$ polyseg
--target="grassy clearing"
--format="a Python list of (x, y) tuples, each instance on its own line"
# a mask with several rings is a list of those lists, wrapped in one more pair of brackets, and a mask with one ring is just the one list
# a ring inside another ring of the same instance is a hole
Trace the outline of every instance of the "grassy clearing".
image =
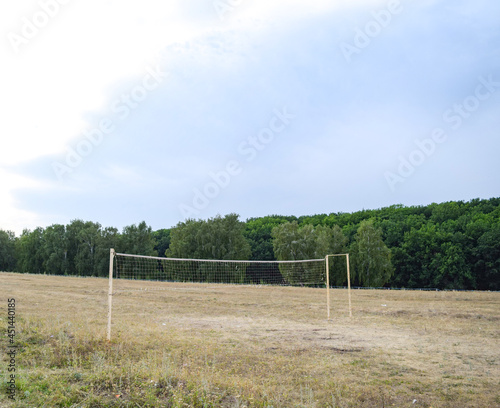
[(0, 288), (4, 297), (0, 318), (2, 327), (6, 327), (7, 297), (16, 298), (16, 340), (21, 349), (17, 357), (17, 400), (12, 404), (6, 397), (6, 357), (4, 353), (1, 371), (0, 407), (9, 407), (383, 407), (498, 407), (500, 379), (500, 294), (472, 292), (353, 291), (353, 319), (348, 318), (346, 290), (332, 290), (332, 321), (326, 321), (325, 291), (318, 289), (157, 283), (140, 292), (145, 282), (115, 282), (113, 339), (106, 342), (107, 280), (11, 274), (1, 274)]

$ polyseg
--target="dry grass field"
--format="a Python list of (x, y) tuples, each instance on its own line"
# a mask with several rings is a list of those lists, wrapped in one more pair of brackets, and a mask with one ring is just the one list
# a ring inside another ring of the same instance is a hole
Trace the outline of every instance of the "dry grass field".
[(354, 290), (352, 294), (353, 317), (349, 319), (346, 290), (332, 290), (332, 319), (327, 322), (325, 289), (115, 281), (112, 342), (106, 342), (107, 306), (107, 280), (1, 273), (0, 285), (3, 302), (0, 318), (4, 334), (7, 323), (7, 297), (16, 299), (17, 386), (15, 403), (7, 398), (7, 356), (3, 352), (0, 407), (356, 407), (500, 407), (500, 293)]

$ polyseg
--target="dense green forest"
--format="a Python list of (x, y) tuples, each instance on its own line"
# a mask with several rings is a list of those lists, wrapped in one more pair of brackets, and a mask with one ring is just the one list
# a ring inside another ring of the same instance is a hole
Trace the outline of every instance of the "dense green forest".
[[(115, 228), (104, 227), (95, 222), (76, 220), (67, 225), (54, 224), (44, 229), (26, 230), (18, 237), (10, 231), (0, 230), (0, 270), (27, 273), (90, 276), (108, 276), (109, 248), (125, 253), (186, 258), (214, 259), (289, 260), (322, 258), (327, 254), (350, 252), (353, 284), (357, 286), (456, 289), (500, 290), (500, 197), (486, 200), (456, 201), (424, 206), (405, 206), (399, 205), (373, 210), (364, 210), (352, 213), (336, 213), (297, 217), (274, 215), (240, 221), (236, 213), (205, 220), (187, 220), (171, 228), (154, 231), (144, 222), (126, 227), (120, 232)], [(332, 266), (331, 278), (334, 285), (346, 285), (345, 270), (339, 257)]]

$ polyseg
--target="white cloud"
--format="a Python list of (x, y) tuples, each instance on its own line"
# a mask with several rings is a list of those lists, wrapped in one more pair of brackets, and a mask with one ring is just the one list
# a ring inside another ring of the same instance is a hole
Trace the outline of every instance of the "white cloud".
[[(120, 80), (143, 74), (147, 65), (165, 45), (185, 40), (196, 34), (197, 30), (184, 22), (176, 21), (176, 2), (136, 1), (81, 2), (71, 1), (67, 5), (61, 6), (59, 12), (26, 44), (19, 44), (17, 54), (9, 41), (5, 41), (0, 51), (3, 63), (3, 71), (0, 81), (3, 97), (0, 103), (0, 111), (7, 113), (2, 121), (0, 131), (4, 136), (0, 152), (0, 164), (16, 164), (49, 154), (62, 152), (70, 140), (78, 135), (88, 125), (85, 121), (85, 114), (106, 108), (109, 89)], [(32, 10), (14, 1), (0, 7), (3, 22), (12, 29), (8, 32), (22, 35), (23, 17), (32, 21), (34, 15), (41, 10), (39, 4), (32, 3)], [(8, 16), (15, 21), (9, 21)]]
[[(410, 35), (404, 23), (414, 17), (403, 13), (392, 34), (378, 38), (362, 55), (370, 63), (348, 65), (339, 60), (338, 38), (351, 38), (359, 21), (370, 17), (370, 11), (387, 7), (388, 0), (266, 0), (241, 1), (220, 0), (228, 4), (240, 3), (230, 10), (222, 21), (214, 8), (215, 0), (70, 0), (29, 43), (21, 45), (17, 55), (5, 35), (0, 50), (0, 177), (8, 182), (1, 184), (0, 227), (19, 231), (25, 226), (47, 225), (55, 217), (51, 212), (64, 212), (67, 198), (71, 203), (72, 216), (79, 217), (101, 195), (111, 196), (109, 186), (133, 196), (139, 202), (145, 197), (137, 191), (163, 194), (174, 204), (204, 182), (209, 169), (218, 170), (236, 150), (238, 142), (259, 131), (272, 107), (287, 102), (298, 112), (294, 125), (301, 129), (286, 135), (292, 156), (321, 157), (314, 164), (303, 163), (311, 174), (320, 173), (327, 161), (328, 144), (335, 140), (330, 149), (356, 144), (370, 146), (367, 137), (378, 139), (371, 146), (386, 145), (383, 157), (392, 163), (402, 150), (405, 153), (404, 139), (424, 137), (436, 121), (431, 112), (451, 97), (445, 87), (433, 90), (429, 85), (433, 83), (448, 84), (441, 78), (454, 78), (448, 82), (455, 91), (464, 80), (464, 71), (456, 67), (456, 52), (443, 52), (442, 44), (453, 44), (471, 55), (467, 65), (478, 69), (478, 56), (494, 53), (493, 46), (480, 53), (477, 47), (456, 39), (456, 33), (435, 15), (434, 0), (418, 2), (419, 21), (429, 20), (440, 34), (426, 38), (419, 25)], [(44, 159), (50, 172), (50, 160), (44, 156), (58, 154), (62, 158), (67, 147), (74, 147), (83, 131), (98, 124), (91, 121), (108, 116), (110, 104), (121, 85), (135, 85), (145, 75), (146, 67), (158, 64), (161, 51), (170, 45), (172, 52), (161, 54), (174, 79), (149, 97), (62, 185), (42, 185), (28, 178), (43, 177), (29, 169), (44, 169)], [(40, 1), (5, 2), (0, 6), (0, 24), (7, 32), (19, 32), (24, 17), (30, 19), (40, 9)], [(262, 174), (280, 166), (280, 156), (272, 153), (286, 145), (277, 142), (254, 163), (263, 168)], [(42, 190), (42, 194), (25, 194), (26, 201), (18, 204), (13, 197), (17, 189)], [(337, 11), (345, 23), (343, 29), (321, 17)], [(267, 188), (270, 177), (261, 177), (255, 188), (256, 202), (260, 187)], [(37, 207), (46, 214), (43, 220), (35, 214), (20, 209)], [(11, 168), (24, 168), (26, 177), (18, 177)], [(26, 197), (44, 197), (39, 201), (28, 202)], [(455, 26), (459, 20), (456, 15), (449, 15)], [(366, 128), (372, 122), (386, 126)], [(76, 194), (66, 195), (70, 185)], [(345, 154), (341, 159), (348, 161), (352, 156)], [(398, 35), (403, 48), (393, 38)], [(220, 204), (230, 208), (230, 200)], [(431, 60), (431, 64), (422, 64), (423, 59)], [(489, 40), (489, 32), (481, 32)]]
[[(0, 151), (0, 164), (16, 164), (49, 154), (61, 153), (70, 140), (76, 137), (89, 125), (85, 120), (86, 113), (105, 109), (110, 88), (123, 79), (143, 74), (146, 66), (152, 61), (161, 49), (170, 44), (187, 41), (210, 31), (239, 30), (255, 29), (255, 24), (274, 25), (309, 14), (322, 13), (342, 6), (342, 2), (324, 0), (307, 3), (303, 0), (256, 1), (234, 6), (234, 14), (230, 14), (224, 23), (219, 20), (215, 9), (207, 9), (211, 16), (201, 24), (198, 20), (192, 21), (185, 15), (183, 1), (162, 2), (157, 0), (135, 1), (112, 0), (106, 2), (90, 0), (84, 2), (70, 1), (65, 5), (61, 5), (58, 11), (28, 44), (20, 44), (18, 54), (7, 40), (1, 49), (4, 73), (0, 78), (3, 97), (0, 103), (0, 110), (7, 113), (0, 130), (4, 137)], [(40, 1), (27, 3), (10, 2), (1, 6), (1, 20), (11, 33), (21, 34), (24, 18), (32, 22), (35, 14), (41, 10)], [(377, 4), (381, 1), (363, 0), (355, 4)]]
[(24, 228), (34, 228), (42, 222), (41, 218), (35, 213), (28, 211), (19, 208), (19, 203), (13, 198), (12, 191), (15, 189), (27, 188), (34, 189), (38, 189), (43, 187), (40, 183), (36, 183), (30, 179), (8, 173), (0, 168), (0, 180), (2, 180), (0, 192), (0, 227), (1, 229), (14, 231), (18, 236)]

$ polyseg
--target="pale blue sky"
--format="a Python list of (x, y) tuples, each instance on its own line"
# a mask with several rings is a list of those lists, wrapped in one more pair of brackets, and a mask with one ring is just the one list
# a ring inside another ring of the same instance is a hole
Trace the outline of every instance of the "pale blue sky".
[[(0, 83), (4, 89), (1, 151), (0, 155), (1, 203), (0, 228), (16, 230), (69, 222), (76, 217), (119, 228), (144, 220), (155, 229), (168, 228), (187, 217), (204, 218), (235, 212), (246, 218), (273, 214), (294, 215), (353, 211), (400, 203), (408, 205), (499, 196), (500, 152), (500, 3), (493, 0), (465, 1), (285, 1), (227, 2), (223, 0), (172, 1), (167, 7), (160, 1), (62, 2), (52, 1), (3, 6), (1, 21), (5, 34), (1, 51), (8, 62)], [(41, 7), (51, 2), (52, 10)]]

